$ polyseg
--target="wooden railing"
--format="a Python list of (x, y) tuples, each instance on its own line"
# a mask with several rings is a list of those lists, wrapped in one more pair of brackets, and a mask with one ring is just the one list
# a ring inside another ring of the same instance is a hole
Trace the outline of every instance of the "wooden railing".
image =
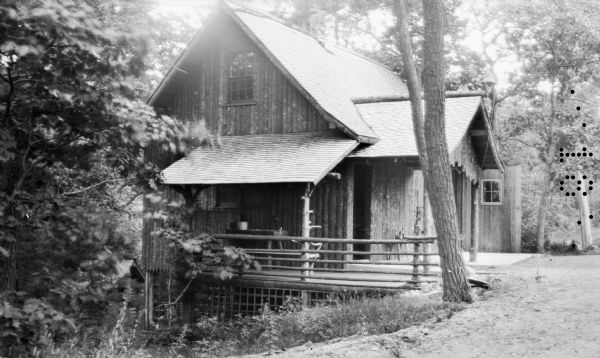
[[(219, 234), (214, 237), (223, 240), (225, 244), (235, 241), (257, 260), (262, 265), (261, 270), (246, 270), (241, 273), (241, 278), (262, 281), (273, 281), (302, 284), (313, 283), (344, 286), (418, 289), (423, 282), (436, 281), (439, 274), (430, 272), (429, 267), (439, 265), (432, 262), (431, 257), (437, 255), (428, 252), (424, 247), (435, 242), (436, 237), (426, 236), (405, 236), (400, 239), (390, 240), (371, 240), (282, 236), (231, 234)], [(398, 250), (382, 252), (359, 251), (353, 250), (353, 244), (368, 244), (372, 246), (382, 244), (387, 248), (397, 247)], [(322, 244), (321, 249), (307, 249), (307, 243)], [(368, 256), (370, 260), (355, 260), (352, 255)], [(395, 257), (397, 259), (381, 260), (371, 258), (382, 257)], [(344, 249), (331, 249), (332, 244)], [(406, 256), (409, 260), (399, 260)]]

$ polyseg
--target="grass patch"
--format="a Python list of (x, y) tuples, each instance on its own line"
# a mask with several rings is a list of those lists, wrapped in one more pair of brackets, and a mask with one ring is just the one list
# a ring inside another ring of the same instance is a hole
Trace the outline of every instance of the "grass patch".
[(309, 342), (314, 343), (358, 334), (371, 335), (389, 333), (418, 324), (435, 317), (448, 317), (454, 312), (462, 309), (462, 305), (445, 303), (438, 299), (417, 296), (407, 297), (397, 295), (380, 298), (356, 298), (344, 303), (306, 309), (297, 311), (276, 313), (266, 308), (261, 315), (239, 318), (221, 323), (215, 318), (206, 317), (194, 324), (154, 333), (150, 337), (146, 337), (144, 347), (126, 347), (108, 352), (102, 352), (107, 348), (98, 348), (84, 353), (73, 350), (56, 351), (56, 355), (44, 355), (50, 357), (76, 357), (80, 356), (103, 357), (198, 357), (235, 355), (278, 351)]

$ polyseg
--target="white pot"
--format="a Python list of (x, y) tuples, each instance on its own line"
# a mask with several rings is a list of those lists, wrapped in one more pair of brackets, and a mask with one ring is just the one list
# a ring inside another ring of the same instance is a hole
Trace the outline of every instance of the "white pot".
[(246, 221), (239, 221), (238, 224), (238, 229), (241, 230), (247, 230), (248, 228), (248, 222)]

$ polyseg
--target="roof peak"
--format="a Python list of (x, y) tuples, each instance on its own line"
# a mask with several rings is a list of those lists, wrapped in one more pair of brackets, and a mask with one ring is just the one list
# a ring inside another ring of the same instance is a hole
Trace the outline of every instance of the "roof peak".
[[(378, 103), (381, 102), (397, 102), (406, 101), (410, 100), (410, 96), (406, 95), (400, 96), (390, 96), (368, 97), (358, 97), (352, 98), (352, 102), (355, 104)], [(445, 91), (445, 98), (455, 98), (478, 97), (486, 97), (485, 92), (481, 91), (472, 91), (468, 92), (464, 91)], [(423, 96), (423, 94), (420, 95)]]
[(278, 23), (286, 27), (303, 35), (311, 38), (318, 42), (325, 50), (330, 51), (330, 48), (334, 48), (370, 62), (384, 69), (396, 74), (391, 68), (367, 56), (356, 51), (340, 45), (336, 43), (328, 42), (326, 37), (319, 37), (304, 30), (287, 23), (282, 19), (269, 14), (252, 9), (240, 4), (229, 2), (231, 1), (220, 0), (220, 4), (234, 11), (238, 11), (247, 13), (251, 15), (258, 16)]

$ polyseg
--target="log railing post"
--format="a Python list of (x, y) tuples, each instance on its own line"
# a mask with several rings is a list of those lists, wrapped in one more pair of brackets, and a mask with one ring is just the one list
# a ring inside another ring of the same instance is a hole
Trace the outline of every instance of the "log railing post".
[[(423, 211), (423, 236), (430, 236), (433, 230), (432, 229), (433, 219), (431, 210), (431, 206), (429, 200), (426, 190), (424, 194)], [(432, 243), (425, 243), (423, 248), (424, 256), (424, 263), (426, 264), (423, 268), (424, 273), (427, 274), (430, 272), (429, 264), (431, 263), (431, 256), (427, 255), (431, 253), (432, 249)]]
[(415, 242), (413, 245), (413, 273), (412, 280), (414, 285), (418, 287), (419, 285), (420, 287), (420, 278), (419, 265), (421, 264), (420, 255), (420, 243)]

